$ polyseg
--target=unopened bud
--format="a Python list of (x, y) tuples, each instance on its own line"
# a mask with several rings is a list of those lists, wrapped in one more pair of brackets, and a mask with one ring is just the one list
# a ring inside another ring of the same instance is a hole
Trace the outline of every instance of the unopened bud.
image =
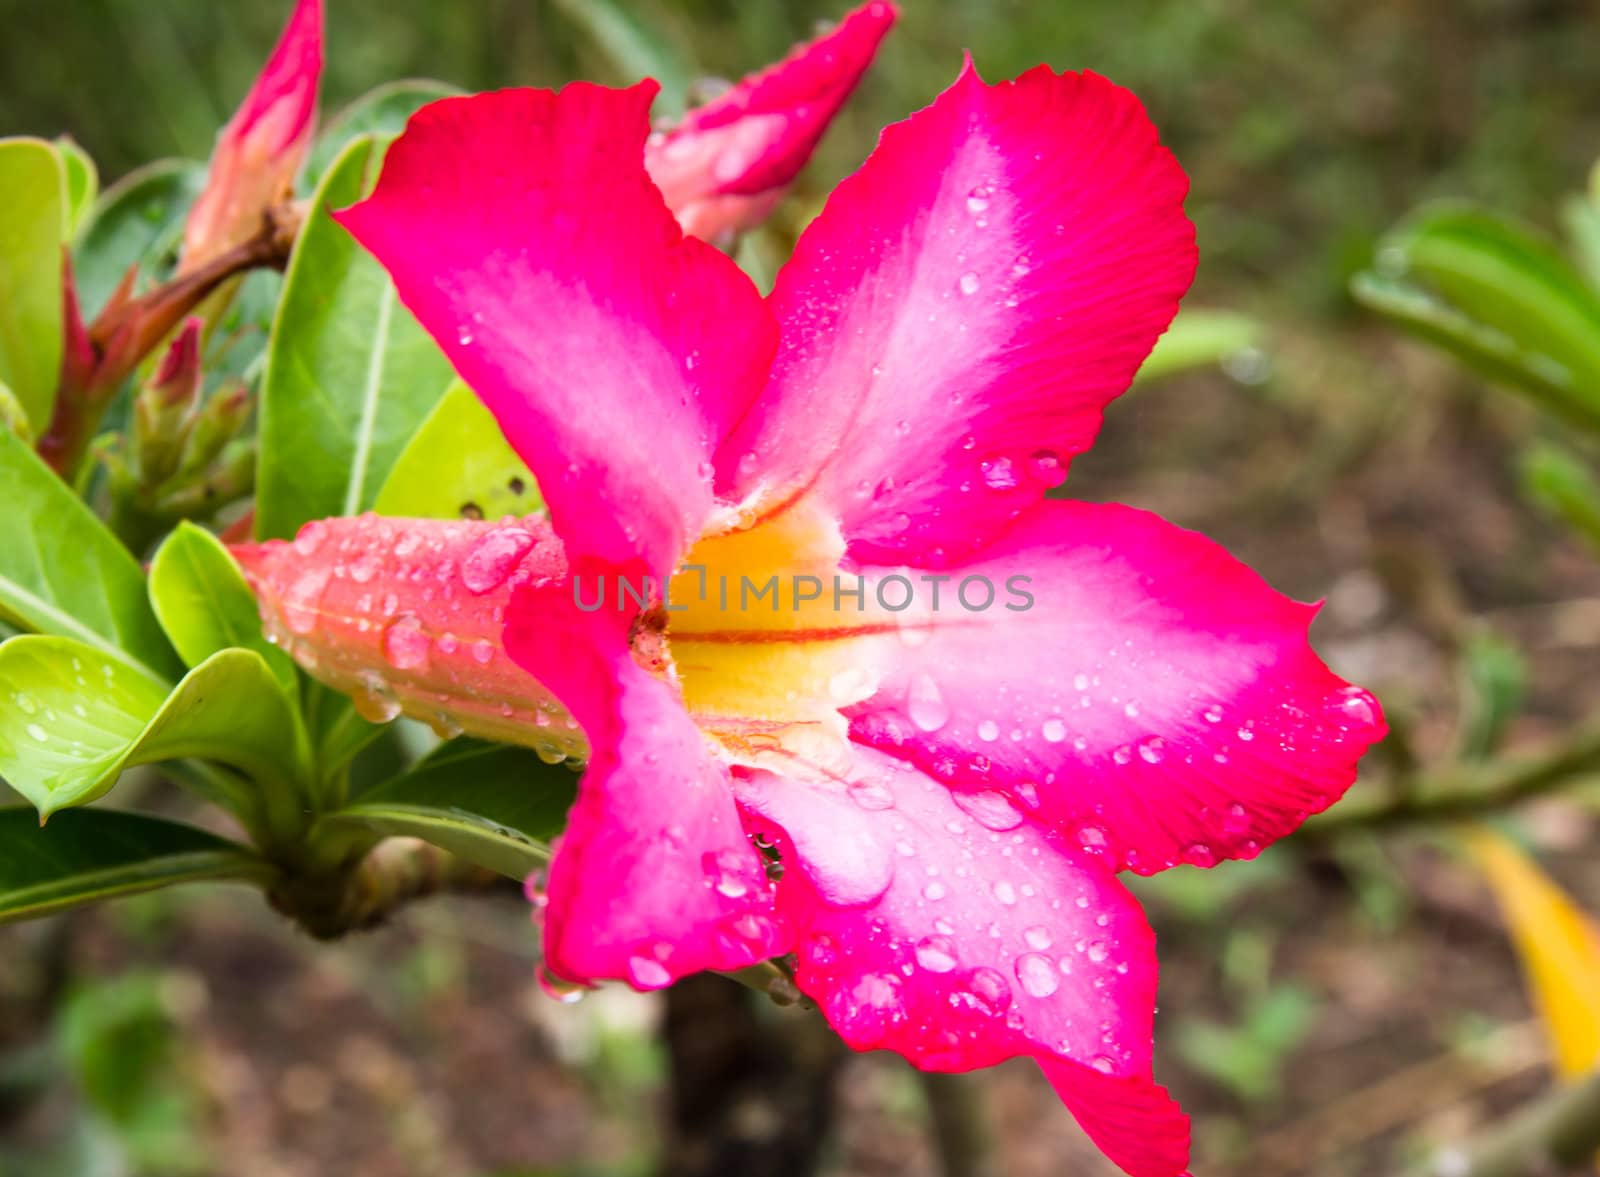
[(141, 388), (134, 401), (134, 461), (140, 481), (149, 486), (158, 485), (174, 473), (199, 401), (202, 378), (200, 361), (201, 319), (190, 318), (172, 341), (151, 379)]
[(181, 478), (204, 469), (214, 460), (223, 447), (237, 436), (249, 418), (251, 410), (251, 398), (247, 386), (234, 381), (223, 385), (205, 403), (189, 428), (177, 466), (177, 476)]
[(294, 539), (231, 548), (256, 593), (267, 634), (318, 681), (352, 696), (358, 711), (373, 722), (385, 722), (403, 714), (428, 723), (444, 736), (465, 735), (531, 746), (549, 761), (585, 759), (588, 750), (581, 730), (551, 693), (506, 655), (502, 641), (507, 607), (518, 585), (563, 581), (568, 573), (564, 550), (545, 519), (535, 516), (498, 522), (394, 518), (366, 515), (308, 522)]

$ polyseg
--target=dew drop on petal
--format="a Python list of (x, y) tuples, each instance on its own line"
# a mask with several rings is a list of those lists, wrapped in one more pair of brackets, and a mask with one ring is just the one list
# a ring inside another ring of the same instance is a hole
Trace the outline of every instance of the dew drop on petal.
[(1019, 955), (1014, 966), (1017, 979), (1027, 993), (1036, 998), (1046, 998), (1053, 994), (1059, 986), (1060, 978), (1053, 961), (1043, 953), (1030, 952)]
[(1025, 929), (1022, 936), (1031, 950), (1042, 951), (1051, 947), (1052, 938), (1048, 929), (1041, 925), (1034, 925)]
[(1165, 753), (1165, 743), (1160, 737), (1150, 737), (1139, 742), (1138, 749), (1140, 758), (1149, 764), (1156, 765), (1163, 761)]
[(982, 461), (980, 468), (985, 485), (990, 489), (1000, 491), (1013, 489), (1019, 484), (1013, 464), (1009, 458), (1001, 457)]
[(41, 743), (47, 741), (49, 737), (45, 729), (36, 723), (30, 723), (26, 725), (26, 731), (29, 736), (36, 741)]
[(628, 971), (629, 977), (636, 987), (643, 989), (658, 989), (669, 985), (672, 978), (666, 967), (653, 957), (634, 955), (628, 959)]
[(394, 668), (402, 670), (415, 670), (425, 668), (430, 660), (431, 639), (418, 618), (411, 614), (404, 614), (388, 624), (384, 632), (381, 643), (385, 659)]
[(980, 739), (986, 742), (993, 742), (999, 737), (999, 725), (993, 720), (985, 719), (978, 724), (977, 733)]
[(1007, 906), (1013, 906), (1017, 901), (1017, 895), (1014, 887), (1009, 881), (1001, 880), (992, 884), (992, 891), (998, 901)]
[(494, 656), (494, 644), (487, 639), (479, 639), (472, 643), (470, 650), (472, 658), (480, 664), (488, 664)]
[(991, 192), (989, 188), (980, 185), (971, 189), (966, 199), (966, 209), (975, 216), (989, 209)]
[(1053, 717), (1044, 721), (1041, 727), (1041, 734), (1047, 743), (1060, 743), (1064, 741), (1067, 733), (1065, 723), (1059, 718)]
[(1087, 946), (1086, 954), (1089, 960), (1094, 963), (1104, 963), (1108, 956), (1108, 949), (1104, 941), (1094, 941)]
[(981, 1012), (994, 1016), (1003, 1012), (1010, 1005), (1011, 993), (1009, 984), (1001, 973), (992, 968), (980, 967), (973, 970), (966, 980), (966, 987)]
[(907, 708), (910, 719), (922, 731), (931, 733), (940, 730), (949, 721), (950, 711), (941, 694), (938, 686), (928, 674), (918, 674), (910, 685), (907, 698)]
[(382, 724), (394, 720), (401, 713), (401, 704), (394, 691), (380, 673), (368, 670), (358, 675), (359, 688), (352, 698), (353, 706), (359, 715), (370, 722)]
[(855, 803), (863, 809), (869, 811), (883, 811), (894, 807), (895, 801), (892, 792), (880, 782), (869, 780), (862, 780), (850, 784), (847, 788), (848, 794)]
[(1113, 1074), (1115, 1070), (1115, 1061), (1108, 1056), (1104, 1055), (1098, 1055), (1092, 1060), (1091, 1064), (1095, 1070), (1107, 1075)]
[(975, 272), (969, 271), (962, 274), (959, 280), (959, 288), (964, 295), (976, 294), (980, 287), (980, 278)]
[(958, 807), (990, 831), (1003, 832), (1016, 828), (1024, 821), (1023, 816), (1004, 793), (997, 790), (989, 789), (976, 791), (956, 790), (951, 794)]
[(328, 529), (326, 524), (318, 520), (314, 520), (305, 524), (296, 535), (291, 545), (298, 556), (307, 557), (314, 555), (327, 535)]
[(952, 971), (957, 963), (953, 944), (947, 937), (935, 935), (922, 939), (916, 944), (914, 952), (917, 963), (929, 972), (938, 973), (946, 973)]
[(321, 599), (331, 577), (331, 570), (325, 567), (308, 569), (295, 579), (284, 596), (281, 608), (284, 622), (291, 633), (302, 636), (309, 634), (315, 629), (320, 615)]
[(475, 594), (487, 593), (503, 584), (536, 542), (536, 536), (522, 528), (510, 527), (498, 527), (484, 534), (472, 547), (462, 561), (459, 576), (465, 587)]
[(545, 995), (563, 1004), (574, 1004), (582, 1000), (588, 989), (583, 985), (567, 981), (551, 972), (542, 962), (536, 969), (535, 975), (538, 985)]

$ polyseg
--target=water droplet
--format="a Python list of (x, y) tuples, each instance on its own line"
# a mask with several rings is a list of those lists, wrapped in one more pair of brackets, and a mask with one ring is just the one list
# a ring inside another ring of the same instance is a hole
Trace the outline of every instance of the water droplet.
[(1217, 855), (1211, 847), (1203, 843), (1195, 843), (1190, 845), (1184, 850), (1183, 855), (1185, 862), (1198, 867), (1209, 867), (1215, 864), (1217, 860)]
[(1161, 737), (1150, 737), (1139, 742), (1138, 749), (1140, 758), (1149, 764), (1156, 765), (1163, 761), (1165, 753), (1165, 745)]
[(32, 716), (37, 713), (37, 706), (30, 696), (24, 693), (15, 693), (13, 697), (16, 704), (23, 714)]
[(1041, 925), (1035, 925), (1025, 929), (1023, 933), (1024, 940), (1030, 948), (1036, 951), (1041, 951), (1049, 948), (1052, 943), (1052, 937), (1048, 929)]
[(863, 780), (851, 783), (847, 788), (847, 792), (853, 801), (865, 811), (883, 811), (894, 807), (895, 801), (892, 792), (879, 781)]
[(1125, 704), (1123, 711), (1128, 718), (1137, 718), (1141, 712), (1136, 702), (1130, 701)]
[(1060, 718), (1051, 718), (1044, 721), (1041, 728), (1041, 733), (1046, 741), (1050, 743), (1062, 743), (1066, 737), (1066, 726)]
[(638, 989), (662, 989), (671, 983), (671, 974), (661, 962), (653, 958), (639, 955), (629, 957), (628, 966), (629, 978)]
[(1242, 804), (1235, 802), (1228, 805), (1225, 811), (1224, 830), (1227, 834), (1235, 835), (1246, 832), (1250, 826), (1248, 812)]
[(1053, 994), (1059, 986), (1060, 977), (1051, 958), (1039, 952), (1030, 952), (1018, 956), (1014, 966), (1018, 981), (1026, 992), (1036, 998), (1046, 998)]
[(992, 490), (1002, 491), (1013, 489), (1019, 484), (1013, 464), (1009, 458), (999, 457), (980, 462), (980, 468), (985, 485)]
[(36, 723), (30, 723), (26, 725), (26, 731), (29, 736), (36, 741), (41, 743), (47, 741), (49, 737), (45, 729)]
[(1115, 1061), (1108, 1056), (1099, 1055), (1092, 1060), (1091, 1064), (1094, 1069), (1104, 1074), (1109, 1075), (1113, 1074), (1115, 1070)]
[(328, 525), (321, 521), (312, 521), (305, 524), (296, 535), (291, 545), (296, 554), (305, 557), (314, 555), (328, 534)]
[(1064, 463), (1058, 454), (1050, 450), (1040, 450), (1032, 453), (1029, 458), (1029, 467), (1034, 477), (1052, 488), (1065, 480), (1066, 474)]
[(980, 966), (968, 976), (966, 986), (981, 1011), (992, 1016), (1002, 1013), (1010, 1005), (1011, 993), (1009, 984), (1001, 973), (994, 969)]
[(991, 831), (1002, 832), (1013, 829), (1022, 824), (1024, 818), (1005, 794), (992, 789), (971, 792), (958, 790), (951, 794), (960, 809)]
[(1255, 736), (1252, 724), (1248, 722), (1237, 730), (1237, 736), (1239, 740), (1246, 742), (1252, 741)]
[(719, 851), (705, 853), (702, 858), (702, 864), (710, 884), (718, 893), (728, 898), (737, 899), (746, 895), (751, 890), (745, 857), (730, 848)]
[(380, 673), (368, 670), (358, 675), (359, 689), (352, 699), (355, 709), (360, 716), (370, 722), (382, 724), (394, 720), (401, 712), (401, 703), (393, 690)]
[(461, 581), (469, 591), (480, 595), (493, 590), (505, 582), (529, 550), (535, 545), (536, 537), (528, 531), (514, 527), (498, 527), (483, 535), (472, 547), (462, 561), (460, 571)]
[(995, 882), (992, 886), (993, 893), (998, 901), (1007, 906), (1013, 906), (1017, 900), (1015, 888), (1010, 882), (1002, 880)]
[(478, 639), (472, 643), (470, 652), (474, 660), (481, 664), (487, 664), (492, 660), (495, 650), (493, 643), (487, 639)]
[(393, 621), (386, 627), (381, 642), (384, 656), (390, 665), (399, 670), (415, 670), (424, 668), (428, 665), (432, 640), (418, 618), (411, 614), (404, 614)]
[(980, 739), (986, 742), (995, 741), (999, 735), (999, 725), (992, 720), (986, 719), (979, 723), (977, 733)]
[(1335, 696), (1340, 710), (1353, 721), (1365, 727), (1373, 726), (1377, 721), (1377, 713), (1370, 695), (1359, 687), (1352, 686), (1345, 689)]
[(323, 567), (306, 569), (292, 584), (283, 599), (281, 609), (284, 622), (291, 633), (302, 636), (309, 634), (315, 629), (320, 615), (321, 599), (331, 577), (331, 569)]
[(931, 733), (940, 730), (949, 721), (950, 713), (937, 685), (928, 674), (918, 674), (910, 685), (907, 697), (907, 711), (912, 722), (922, 731)]
[(380, 566), (376, 558), (368, 554), (364, 554), (352, 562), (348, 569), (348, 577), (356, 583), (361, 584), (369, 582), (377, 575)]
[(916, 944), (914, 952), (918, 964), (927, 971), (940, 974), (952, 971), (957, 963), (953, 944), (947, 937), (934, 935), (924, 938)]
[(959, 282), (959, 288), (964, 295), (971, 295), (976, 294), (980, 287), (980, 278), (975, 272), (969, 271), (961, 275)]
[(1211, 705), (1202, 712), (1202, 716), (1207, 722), (1215, 724), (1221, 721), (1223, 717), (1223, 711), (1219, 706)]
[(1113, 751), (1112, 756), (1114, 762), (1119, 765), (1127, 765), (1133, 760), (1133, 754), (1131, 748), (1124, 745), (1117, 748)]
[(1086, 952), (1088, 959), (1094, 963), (1105, 963), (1109, 952), (1106, 945), (1103, 941), (1094, 941), (1088, 945)]
[(585, 986), (564, 980), (551, 972), (542, 962), (535, 970), (536, 980), (541, 990), (549, 997), (563, 1004), (573, 1004), (581, 1001), (587, 991)]
[(983, 213), (989, 208), (991, 192), (989, 188), (982, 186), (977, 186), (970, 190), (966, 200), (966, 207), (970, 214), (977, 215)]
[(930, 901), (938, 901), (944, 898), (947, 893), (946, 887), (938, 881), (931, 881), (923, 889), (923, 897)]

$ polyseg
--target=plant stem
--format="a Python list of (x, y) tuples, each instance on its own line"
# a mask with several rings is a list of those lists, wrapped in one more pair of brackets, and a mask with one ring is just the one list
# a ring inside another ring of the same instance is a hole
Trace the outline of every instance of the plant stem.
[(1575, 1173), (1591, 1167), (1600, 1148), (1600, 1069), (1575, 1084), (1559, 1087), (1517, 1111), (1465, 1150), (1448, 1150), (1437, 1153), (1413, 1172), (1413, 1177), (1546, 1177), (1559, 1173)]
[(498, 874), (461, 859), (438, 847), (414, 838), (392, 838), (382, 841), (356, 861), (316, 874), (295, 874), (291, 869), (269, 895), (270, 903), (317, 939), (330, 940), (377, 926), (402, 905), (423, 897), (450, 891), (481, 891), (502, 882)]
[(978, 1090), (966, 1075), (929, 1072), (917, 1072), (928, 1107), (931, 1132), (943, 1177), (993, 1177), (996, 1171), (991, 1160), (991, 1138)]
[(1462, 767), (1384, 800), (1363, 805), (1346, 804), (1308, 821), (1294, 837), (1299, 840), (1324, 842), (1353, 831), (1389, 830), (1425, 824), (1445, 823), (1480, 817), (1564, 789), (1579, 777), (1600, 772), (1600, 724), (1591, 724), (1578, 732), (1560, 748), (1540, 758), (1519, 764)]

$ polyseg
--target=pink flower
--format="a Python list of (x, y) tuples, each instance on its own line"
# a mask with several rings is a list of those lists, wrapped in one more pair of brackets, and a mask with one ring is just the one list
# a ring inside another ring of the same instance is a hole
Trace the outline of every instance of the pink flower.
[(274, 50), (239, 109), (221, 131), (211, 159), (207, 183), (190, 212), (185, 228), (179, 273), (186, 274), (260, 232), (267, 209), (289, 197), (297, 171), (311, 143), (322, 62), (322, 0), (299, 0)]
[(646, 143), (646, 168), (687, 233), (709, 240), (720, 240), (756, 225), (767, 216), (809, 158), (833, 118), (858, 83), (895, 18), (895, 8), (882, 0), (873, 0), (850, 13), (826, 35), (796, 49), (787, 59), (747, 78), (705, 106), (693, 110), (672, 130), (650, 136)]
[[(1094, 75), (1036, 71), (988, 86), (970, 66), (933, 105), (892, 128), (806, 231), (766, 301), (724, 255), (682, 232), (641, 164), (652, 87), (509, 91), (435, 103), (392, 147), (376, 191), (341, 220), (373, 252), (536, 475), (551, 517), (496, 525), (374, 519), (312, 523), (297, 541), (247, 551), (269, 618), (321, 666), (347, 640), (343, 674), (416, 675), (415, 690), (460, 691), (460, 628), (505, 616), (503, 648), (525, 677), (500, 681), (524, 705), (551, 692), (587, 736), (587, 770), (549, 874), (547, 967), (580, 983), (620, 977), (644, 989), (793, 952), (797, 982), (852, 1047), (894, 1049), (923, 1068), (957, 1071), (1032, 1056), (1094, 1141), (1135, 1177), (1172, 1177), (1188, 1163), (1188, 1120), (1151, 1076), (1157, 970), (1151, 928), (1114, 873), (1250, 857), (1346, 791), (1362, 751), (1385, 730), (1376, 701), (1328, 671), (1306, 641), (1313, 608), (1283, 598), (1210, 541), (1129, 507), (1046, 500), (1174, 314), (1196, 265), (1184, 177), (1132, 95)], [(647, 576), (671, 589), (642, 605), (614, 589)], [(740, 592), (776, 576), (775, 599)]]

